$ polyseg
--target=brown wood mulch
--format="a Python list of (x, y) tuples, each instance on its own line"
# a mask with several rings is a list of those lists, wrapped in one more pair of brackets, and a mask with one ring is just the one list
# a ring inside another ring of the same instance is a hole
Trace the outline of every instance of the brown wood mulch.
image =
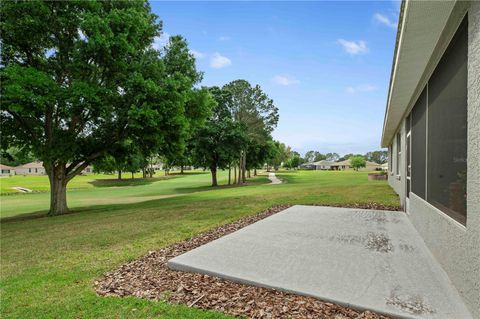
[[(368, 311), (360, 311), (312, 298), (283, 292), (275, 290), (241, 284), (202, 274), (181, 272), (172, 270), (167, 267), (167, 261), (172, 258), (283, 210), (291, 205), (278, 205), (270, 208), (259, 214), (243, 218), (237, 221), (216, 228), (201, 234), (195, 237), (149, 253), (141, 258), (126, 264), (116, 270), (106, 274), (94, 284), (96, 292), (102, 296), (135, 296), (141, 298), (153, 300), (162, 300), (177, 304), (184, 304), (190, 307), (220, 311), (227, 314), (252, 318), (320, 318), (349, 319), (387, 319), (387, 317)], [(351, 205), (346, 207), (371, 209), (398, 210), (398, 208), (373, 204)]]

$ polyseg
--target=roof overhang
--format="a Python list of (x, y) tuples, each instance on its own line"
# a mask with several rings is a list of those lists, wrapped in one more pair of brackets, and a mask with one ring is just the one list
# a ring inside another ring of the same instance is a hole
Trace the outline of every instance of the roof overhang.
[(391, 142), (396, 132), (411, 104), (416, 90), (423, 75), (455, 5), (456, 0), (444, 1), (420, 1), (404, 0), (402, 3), (392, 70), (381, 142), (381, 147), (387, 147)]

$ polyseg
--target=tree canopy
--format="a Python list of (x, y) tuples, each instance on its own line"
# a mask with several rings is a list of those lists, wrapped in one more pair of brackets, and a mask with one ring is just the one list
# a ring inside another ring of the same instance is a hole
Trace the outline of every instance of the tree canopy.
[(158, 51), (151, 47), (155, 37), (160, 36), (162, 24), (151, 10), (147, 1), (44, 1), (4, 2), (0, 8), (2, 45), (0, 74), (2, 99), (0, 118), (2, 129), (1, 145), (3, 149), (14, 146), (31, 153), (43, 162), (51, 184), (51, 198), (50, 215), (67, 213), (66, 194), (66, 184), (92, 162), (106, 155), (127, 139), (139, 144), (144, 149), (154, 149), (166, 154), (176, 153), (183, 148), (189, 128), (195, 125), (197, 110), (191, 109), (192, 103), (193, 86), (201, 79), (201, 74), (196, 70), (194, 57), (190, 54), (185, 40), (180, 36), (172, 37), (164, 50)]
[(349, 158), (351, 167), (355, 170), (359, 170), (361, 168), (366, 167), (366, 161), (364, 157), (362, 156), (352, 156)]
[(386, 163), (388, 159), (388, 152), (385, 150), (377, 150), (379, 151), (375, 151), (367, 152), (365, 155), (366, 160), (369, 161), (381, 164)]
[(208, 119), (203, 126), (197, 128), (194, 135), (195, 137), (192, 141), (192, 161), (196, 166), (209, 168), (212, 175), (212, 186), (217, 186), (217, 169), (222, 169), (229, 168), (231, 163), (237, 156), (239, 152), (246, 149), (248, 141), (245, 124), (234, 121), (229, 111), (225, 106), (225, 93), (217, 87), (210, 89), (212, 95), (214, 100), (214, 108)]
[[(279, 117), (278, 112), (278, 108), (274, 105), (273, 100), (268, 97), (263, 91), (259, 85), (253, 86), (248, 82), (244, 80), (235, 80), (223, 86), (222, 91), (224, 91), (223, 98), (225, 98), (225, 108), (231, 115), (234, 121), (242, 124), (245, 128), (249, 145), (258, 144), (264, 144), (271, 139), (271, 133), (277, 125)], [(247, 162), (247, 149), (242, 149), (239, 154), (239, 169), (241, 177), (238, 179), (238, 183), (245, 182), (246, 178)]]

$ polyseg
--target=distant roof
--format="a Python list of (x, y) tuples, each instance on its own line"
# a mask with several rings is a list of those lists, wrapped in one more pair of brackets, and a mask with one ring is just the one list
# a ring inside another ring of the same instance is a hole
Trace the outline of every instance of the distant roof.
[(330, 165), (334, 166), (349, 165), (350, 165), (350, 160), (345, 160), (343, 161), (336, 162)]
[(308, 164), (321, 165), (330, 165), (334, 163), (333, 161), (321, 160), (319, 161), (310, 163)]
[(322, 161), (310, 162), (304, 163), (300, 166), (308, 166), (317, 165), (315, 166), (320, 165), (330, 165), (334, 163), (335, 162), (324, 160), (320, 160)]
[(13, 167), (2, 164), (0, 164), (0, 169), (3, 169), (1, 170), (6, 169), (13, 169)]
[[(331, 164), (331, 166), (339, 166), (346, 165), (350, 166), (351, 164), (350, 160), (348, 159), (343, 161), (342, 161)], [(375, 166), (380, 166), (380, 164), (374, 162), (368, 161), (366, 161), (366, 165)]]
[(366, 160), (366, 165), (377, 166), (381, 166), (381, 164), (375, 162), (367, 161)]
[(37, 162), (32, 162), (22, 165), (16, 167), (18, 168), (43, 168), (43, 162), (39, 161), (35, 161)]

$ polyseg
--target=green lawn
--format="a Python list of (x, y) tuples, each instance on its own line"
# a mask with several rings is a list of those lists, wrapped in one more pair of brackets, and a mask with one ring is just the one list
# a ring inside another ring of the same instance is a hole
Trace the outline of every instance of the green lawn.
[[(49, 181), (47, 176), (43, 175), (39, 176), (25, 175), (16, 175), (12, 176), (8, 176), (0, 178), (0, 195), (20, 193), (12, 187), (22, 187), (30, 189), (37, 192), (45, 192), (49, 191)], [(67, 187), (70, 189), (81, 189), (94, 187), (96, 181), (102, 181), (107, 184), (109, 179), (116, 179), (118, 175), (96, 174), (89, 174), (87, 175), (80, 175), (71, 180)], [(130, 173), (124, 173), (122, 177), (125, 179), (123, 183), (128, 184), (131, 176)], [(135, 176), (137, 178), (141, 177), (141, 173), (136, 173)]]
[[(219, 313), (133, 298), (106, 298), (97, 296), (92, 287), (93, 281), (104, 273), (148, 252), (197, 234), (208, 229), (260, 211), (274, 204), (346, 204), (375, 202), (386, 205), (398, 205), (398, 198), (385, 181), (367, 181), (367, 172), (341, 172), (299, 171), (295, 172), (281, 172), (276, 174), (287, 183), (276, 185), (266, 185), (267, 180), (265, 176), (254, 178), (248, 186), (209, 188), (210, 178), (208, 173), (188, 174), (167, 179), (159, 179), (135, 185), (118, 186), (94, 184), (88, 188), (68, 191), (70, 207), (75, 207), (76, 213), (52, 218), (20, 218), (25, 214), (45, 210), (48, 205), (48, 193), (1, 196), (1, 216), (20, 216), (3, 220), (1, 226), (1, 271), (0, 276), (1, 318), (230, 318)], [(220, 183), (225, 183), (226, 174), (221, 173)]]

